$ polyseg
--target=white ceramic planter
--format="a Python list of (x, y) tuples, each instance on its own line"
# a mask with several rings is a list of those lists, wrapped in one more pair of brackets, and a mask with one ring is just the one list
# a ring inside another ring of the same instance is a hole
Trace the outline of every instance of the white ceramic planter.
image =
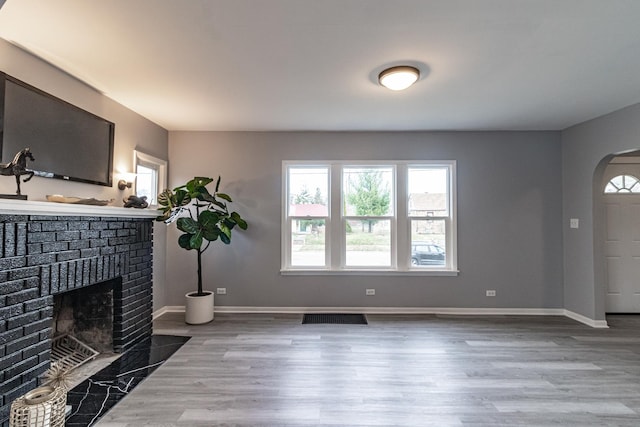
[(210, 291), (203, 291), (207, 294), (203, 296), (194, 296), (195, 292), (186, 294), (185, 297), (185, 323), (194, 325), (211, 322), (214, 318), (214, 293)]

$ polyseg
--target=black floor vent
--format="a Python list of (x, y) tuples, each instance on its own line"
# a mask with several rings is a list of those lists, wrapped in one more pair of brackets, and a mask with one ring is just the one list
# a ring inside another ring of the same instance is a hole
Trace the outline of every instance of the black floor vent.
[(315, 313), (313, 314), (304, 314), (302, 324), (362, 324), (367, 325), (368, 323), (364, 314), (352, 314), (330, 313)]

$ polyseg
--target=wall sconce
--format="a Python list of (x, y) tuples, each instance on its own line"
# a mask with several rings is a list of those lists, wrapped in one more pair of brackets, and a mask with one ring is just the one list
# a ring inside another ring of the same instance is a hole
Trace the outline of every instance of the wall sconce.
[(117, 185), (119, 190), (124, 190), (127, 188), (132, 188), (133, 182), (135, 179), (137, 175), (134, 173), (121, 173), (122, 178), (118, 181)]

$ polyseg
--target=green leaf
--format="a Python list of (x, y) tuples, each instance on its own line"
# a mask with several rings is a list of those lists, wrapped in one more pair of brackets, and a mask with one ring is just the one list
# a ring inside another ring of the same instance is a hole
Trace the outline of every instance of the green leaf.
[(215, 212), (210, 210), (206, 210), (206, 211), (201, 212), (199, 217), (198, 220), (201, 224), (203, 227), (207, 227), (209, 224), (213, 224), (217, 223), (220, 219), (220, 218), (219, 214)]
[(200, 227), (197, 221), (187, 217), (183, 217), (178, 219), (177, 224), (177, 228), (181, 231), (192, 234), (199, 232)]
[(171, 207), (172, 203), (173, 196), (173, 192), (170, 190), (166, 189), (158, 195), (158, 201), (159, 205), (166, 207)]
[(232, 202), (232, 200), (230, 196), (224, 193), (216, 193), (215, 196), (219, 198), (221, 198), (229, 202)]
[(198, 249), (202, 246), (203, 240), (202, 233), (198, 232), (197, 234), (191, 236), (189, 244), (194, 249)]
[(191, 202), (191, 195), (186, 191), (182, 189), (178, 189), (175, 193), (173, 197), (173, 201), (175, 206), (184, 206)]
[(219, 235), (222, 242), (226, 244), (230, 244), (231, 240), (229, 235), (228, 237), (227, 235), (223, 233)]
[(222, 239), (224, 235), (230, 239), (231, 237), (231, 230), (225, 223), (221, 223), (219, 226), (219, 228), (222, 233), (220, 236)]
[(214, 225), (209, 228), (204, 228), (202, 231), (203, 238), (209, 241), (213, 241), (217, 240), (220, 235), (220, 232), (218, 228)]
[(199, 186), (205, 186), (212, 182), (213, 182), (213, 178), (207, 177), (197, 177), (195, 178), (194, 178), (197, 182)]
[(192, 235), (187, 233), (182, 235), (178, 238), (178, 242), (179, 246), (187, 250), (189, 250), (193, 249), (193, 248), (190, 243)]
[(210, 194), (206, 187), (200, 187), (201, 190), (197, 196), (198, 200), (210, 202), (211, 203), (215, 201), (215, 200), (214, 196)]
[(226, 212), (227, 210), (227, 208), (225, 204), (217, 201), (213, 201), (212, 203), (217, 206), (219, 207)]
[(246, 221), (240, 217), (240, 215), (236, 212), (232, 212), (230, 216), (232, 220), (236, 222), (236, 223), (242, 230), (246, 230), (248, 227), (248, 225)]
[(212, 178), (204, 177), (194, 177), (193, 179), (189, 181), (186, 185), (186, 189), (191, 193), (198, 192), (198, 187), (204, 187), (213, 181), (213, 179)]

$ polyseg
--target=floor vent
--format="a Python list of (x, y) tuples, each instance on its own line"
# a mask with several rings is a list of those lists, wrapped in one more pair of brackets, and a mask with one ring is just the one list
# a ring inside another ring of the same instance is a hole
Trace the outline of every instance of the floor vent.
[(312, 314), (304, 314), (302, 324), (360, 324), (367, 325), (368, 323), (364, 314), (352, 314), (330, 313), (314, 313)]

